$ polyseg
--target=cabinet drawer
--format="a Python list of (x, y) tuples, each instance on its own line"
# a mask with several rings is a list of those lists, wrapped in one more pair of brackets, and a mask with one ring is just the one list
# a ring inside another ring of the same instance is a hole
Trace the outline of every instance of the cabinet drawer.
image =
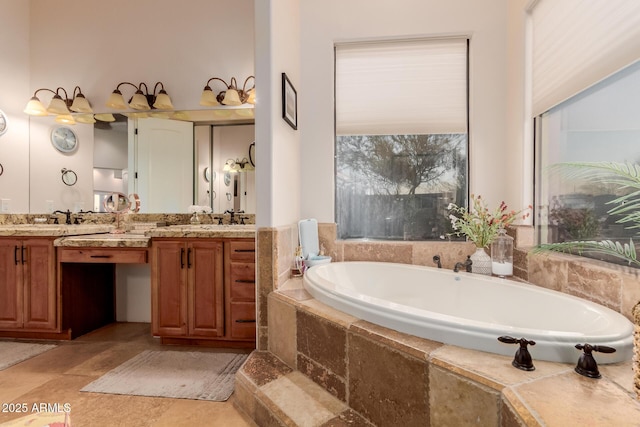
[(232, 262), (230, 266), (230, 296), (232, 300), (239, 299), (254, 301), (255, 299), (255, 263), (242, 263)]
[(251, 240), (247, 241), (231, 241), (229, 245), (230, 251), (229, 255), (231, 260), (235, 260), (250, 261), (255, 262), (255, 241)]
[(139, 264), (148, 262), (146, 249), (133, 249), (129, 250), (119, 249), (69, 249), (65, 248), (60, 253), (60, 262), (87, 263), (113, 263), (124, 264), (128, 263)]
[(256, 316), (255, 303), (251, 302), (238, 302), (236, 303), (231, 303), (230, 306), (231, 338), (247, 339), (255, 339), (256, 333)]

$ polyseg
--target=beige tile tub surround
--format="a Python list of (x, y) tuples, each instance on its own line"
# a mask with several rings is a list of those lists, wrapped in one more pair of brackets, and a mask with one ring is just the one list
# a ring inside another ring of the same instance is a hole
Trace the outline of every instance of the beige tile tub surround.
[[(602, 380), (581, 377), (573, 371), (574, 365), (534, 360), (536, 371), (521, 371), (510, 366), (512, 358), (443, 344), (394, 331), (347, 315), (318, 302), (302, 289), (300, 278), (289, 282), (269, 296), (269, 309), (283, 313), (282, 321), (271, 323), (269, 345), (276, 353), (254, 353), (255, 360), (248, 364), (239, 375), (236, 403), (260, 425), (475, 425), (496, 426), (637, 425), (640, 418), (640, 402), (635, 400), (630, 362), (601, 366)], [(317, 420), (301, 420), (295, 405), (310, 405), (310, 396), (319, 396), (313, 407), (319, 406)], [(348, 414), (355, 420), (353, 424), (337, 423)], [(306, 381), (295, 374), (304, 374)], [(282, 372), (273, 376), (274, 370)]]
[[(633, 321), (632, 309), (640, 300), (640, 271), (593, 260), (559, 254), (530, 255), (529, 250), (534, 241), (533, 227), (518, 226), (509, 231), (515, 237), (514, 266), (515, 278), (540, 286), (585, 298), (614, 309)], [(296, 344), (297, 336), (292, 311), (284, 312), (281, 304), (275, 302), (273, 312), (269, 310), (268, 295), (277, 289), (295, 296), (298, 291), (285, 289), (293, 260), (293, 251), (297, 245), (297, 223), (290, 226), (274, 228), (261, 228), (258, 232), (258, 349), (265, 350), (273, 349), (276, 355), (296, 369), (300, 367), (311, 377), (318, 378), (325, 374), (317, 367), (315, 360), (304, 355), (299, 357), (288, 344)], [(320, 223), (319, 228), (319, 239), (327, 254), (337, 261), (371, 260), (433, 266), (432, 256), (440, 255), (443, 268), (452, 268), (456, 262), (464, 260), (474, 249), (473, 244), (462, 242), (406, 242), (344, 241), (336, 240), (337, 226), (332, 223)], [(342, 396), (342, 376), (333, 372), (327, 372), (325, 379), (328, 386), (331, 382), (334, 395)], [(277, 322), (277, 332), (271, 337), (269, 333), (269, 323)], [(640, 372), (640, 357), (636, 357), (635, 367)]]

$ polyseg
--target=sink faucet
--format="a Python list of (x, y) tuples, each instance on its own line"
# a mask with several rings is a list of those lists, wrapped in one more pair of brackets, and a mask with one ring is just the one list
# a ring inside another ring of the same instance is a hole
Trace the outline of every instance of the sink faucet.
[(230, 225), (236, 224), (235, 223), (235, 213), (233, 209), (229, 210), (227, 210), (223, 213), (228, 214), (230, 214)]
[(65, 224), (70, 225), (72, 224), (71, 217), (71, 211), (68, 209), (66, 212), (64, 211), (57, 210), (52, 213), (55, 214), (59, 214), (57, 213), (65, 214), (66, 216)]
[(454, 267), (453, 271), (455, 272), (459, 272), (460, 267), (465, 267), (465, 271), (468, 272), (472, 272), (472, 266), (473, 262), (468, 255), (467, 258), (464, 262), (457, 262)]
[(231, 210), (227, 210), (223, 213), (228, 214), (230, 214), (230, 225), (238, 224), (235, 218), (235, 214), (238, 213), (244, 213), (244, 211), (243, 210), (235, 211), (232, 208)]

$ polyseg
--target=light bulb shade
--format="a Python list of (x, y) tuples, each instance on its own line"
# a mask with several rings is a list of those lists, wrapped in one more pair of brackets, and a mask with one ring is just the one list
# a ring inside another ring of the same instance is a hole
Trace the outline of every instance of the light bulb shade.
[(228, 172), (231, 171), (231, 167), (229, 163), (228, 162), (224, 164), (223, 170), (224, 172)]
[(83, 113), (94, 113), (88, 101), (84, 96), (85, 95), (81, 94), (76, 95), (70, 108), (71, 111)]
[(49, 114), (38, 98), (34, 96), (30, 100), (23, 111), (27, 114), (37, 116), (45, 116)]
[(208, 86), (206, 86), (202, 93), (200, 100), (200, 105), (205, 106), (214, 106), (219, 105), (219, 103), (216, 98), (216, 96), (213, 92), (211, 88)]
[(117, 89), (112, 92), (112, 93), (109, 97), (106, 106), (110, 108), (116, 109), (123, 110), (127, 109), (127, 106), (125, 102), (121, 92)]
[(239, 96), (238, 91), (234, 89), (228, 89), (225, 93), (224, 97), (222, 101), (222, 104), (227, 105), (232, 105), (236, 106), (238, 105), (242, 105), (242, 103)]
[(172, 115), (171, 114), (170, 112), (151, 112), (150, 114), (149, 112), (150, 117), (155, 118), (166, 119), (170, 119)]
[(62, 124), (73, 125), (77, 124), (74, 118), (69, 114), (61, 114), (57, 116), (56, 115), (55, 122)]
[(184, 111), (176, 111), (172, 113), (170, 118), (177, 120), (182, 120), (191, 121), (191, 119), (189, 115)]
[(240, 164), (237, 163), (233, 166), (232, 171), (233, 172), (240, 172), (242, 169)]
[(247, 103), (251, 104), (255, 104), (255, 99), (256, 95), (255, 94), (255, 89), (249, 89), (251, 90), (247, 91), (248, 97), (246, 101)]
[(65, 102), (59, 95), (55, 94), (47, 108), (48, 113), (63, 115), (67, 115), (71, 114)]
[(130, 107), (137, 110), (142, 110), (146, 111), (151, 109), (148, 102), (146, 97), (141, 91), (137, 91), (133, 96), (129, 104)]
[(153, 105), (153, 107), (157, 109), (170, 110), (174, 109), (170, 98), (167, 93), (163, 90), (157, 95), (157, 96), (155, 101)]
[(132, 119), (149, 118), (150, 116), (150, 114), (146, 112), (134, 112), (130, 113), (122, 113), (127, 117)]
[(115, 117), (110, 113), (98, 113), (100, 114), (95, 114), (95, 119), (104, 122), (113, 122), (115, 121)]
[(80, 114), (75, 116), (75, 120), (79, 123), (88, 124), (92, 124), (96, 123), (96, 121), (93, 115), (94, 114)]
[(243, 117), (249, 118), (254, 117), (254, 110), (251, 108), (242, 108), (240, 109), (236, 109), (235, 112), (238, 116)]
[(217, 110), (213, 110), (213, 114), (214, 116), (222, 118), (229, 117), (233, 114), (233, 110), (229, 109), (215, 109)]

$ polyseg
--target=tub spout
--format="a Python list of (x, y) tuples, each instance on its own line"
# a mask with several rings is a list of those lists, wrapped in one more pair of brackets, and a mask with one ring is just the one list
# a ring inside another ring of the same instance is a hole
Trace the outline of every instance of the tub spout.
[(455, 272), (459, 272), (459, 268), (464, 267), (466, 272), (472, 272), (472, 266), (473, 262), (468, 255), (467, 258), (464, 262), (457, 262), (454, 267), (453, 271)]
[(613, 353), (617, 350), (611, 347), (600, 345), (593, 345), (586, 343), (584, 344), (579, 344), (575, 345), (576, 349), (583, 350), (583, 354), (581, 355), (575, 368), (575, 371), (581, 375), (591, 378), (601, 378), (601, 374), (599, 372), (597, 364), (592, 354), (593, 351), (605, 353)]
[(441, 259), (439, 255), (434, 255), (433, 257), (433, 261), (437, 266), (437, 268), (442, 268), (441, 261)]

